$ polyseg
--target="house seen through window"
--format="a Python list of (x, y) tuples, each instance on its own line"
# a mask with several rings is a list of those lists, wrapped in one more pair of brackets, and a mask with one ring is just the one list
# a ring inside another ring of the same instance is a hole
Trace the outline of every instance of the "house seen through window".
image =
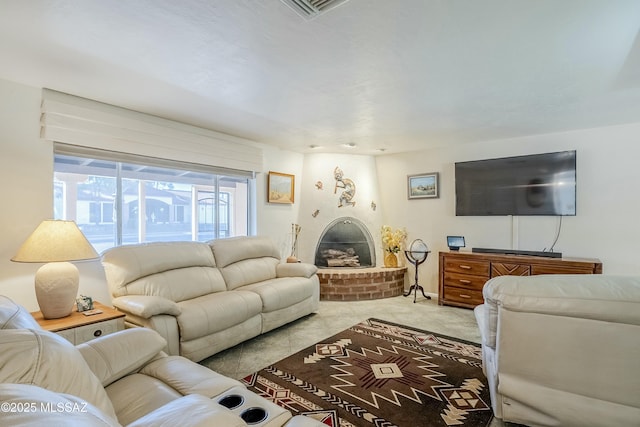
[(56, 219), (74, 220), (99, 253), (116, 245), (161, 241), (181, 241), (188, 240), (201, 241), (248, 234), (250, 202), (250, 178), (243, 176), (224, 175), (184, 169), (175, 169), (149, 165), (56, 154), (54, 166), (54, 215)]

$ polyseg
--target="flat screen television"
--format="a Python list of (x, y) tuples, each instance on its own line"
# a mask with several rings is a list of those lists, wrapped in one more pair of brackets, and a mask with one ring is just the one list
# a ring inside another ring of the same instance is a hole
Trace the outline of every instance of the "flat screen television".
[(576, 151), (559, 152), (462, 162), (455, 163), (456, 216), (503, 216), (510, 215), (517, 216), (540, 215), (556, 216), (560, 215), (569, 216), (576, 215)]

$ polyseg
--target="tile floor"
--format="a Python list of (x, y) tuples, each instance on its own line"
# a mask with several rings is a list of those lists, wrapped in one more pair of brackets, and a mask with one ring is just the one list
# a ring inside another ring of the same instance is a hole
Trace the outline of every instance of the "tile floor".
[[(359, 322), (372, 317), (480, 343), (480, 335), (472, 310), (438, 305), (436, 299), (428, 300), (421, 297), (413, 304), (413, 297), (399, 297), (367, 301), (347, 302), (321, 301), (318, 313), (310, 315), (203, 360), (202, 364), (217, 372), (232, 378), (239, 379), (319, 341), (337, 333)], [(489, 427), (513, 426), (494, 418)]]

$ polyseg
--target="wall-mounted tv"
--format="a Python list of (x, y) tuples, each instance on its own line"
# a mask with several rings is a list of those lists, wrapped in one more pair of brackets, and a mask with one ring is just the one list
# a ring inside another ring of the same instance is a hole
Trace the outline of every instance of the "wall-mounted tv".
[(576, 151), (558, 152), (455, 163), (456, 216), (473, 216), (512, 215), (516, 216), (539, 215), (576, 215)]

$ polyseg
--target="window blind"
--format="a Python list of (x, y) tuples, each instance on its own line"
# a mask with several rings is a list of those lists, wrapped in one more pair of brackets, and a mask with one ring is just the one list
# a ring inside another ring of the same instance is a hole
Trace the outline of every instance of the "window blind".
[(57, 146), (57, 150), (78, 153), (83, 149), (103, 150), (125, 162), (127, 155), (136, 155), (158, 160), (158, 165), (175, 167), (182, 162), (191, 164), (190, 169), (194, 169), (193, 164), (216, 168), (216, 172), (227, 170), (241, 171), (254, 173), (263, 171), (263, 150), (256, 142), (107, 104), (43, 88), (41, 112), (41, 138), (64, 144)]

